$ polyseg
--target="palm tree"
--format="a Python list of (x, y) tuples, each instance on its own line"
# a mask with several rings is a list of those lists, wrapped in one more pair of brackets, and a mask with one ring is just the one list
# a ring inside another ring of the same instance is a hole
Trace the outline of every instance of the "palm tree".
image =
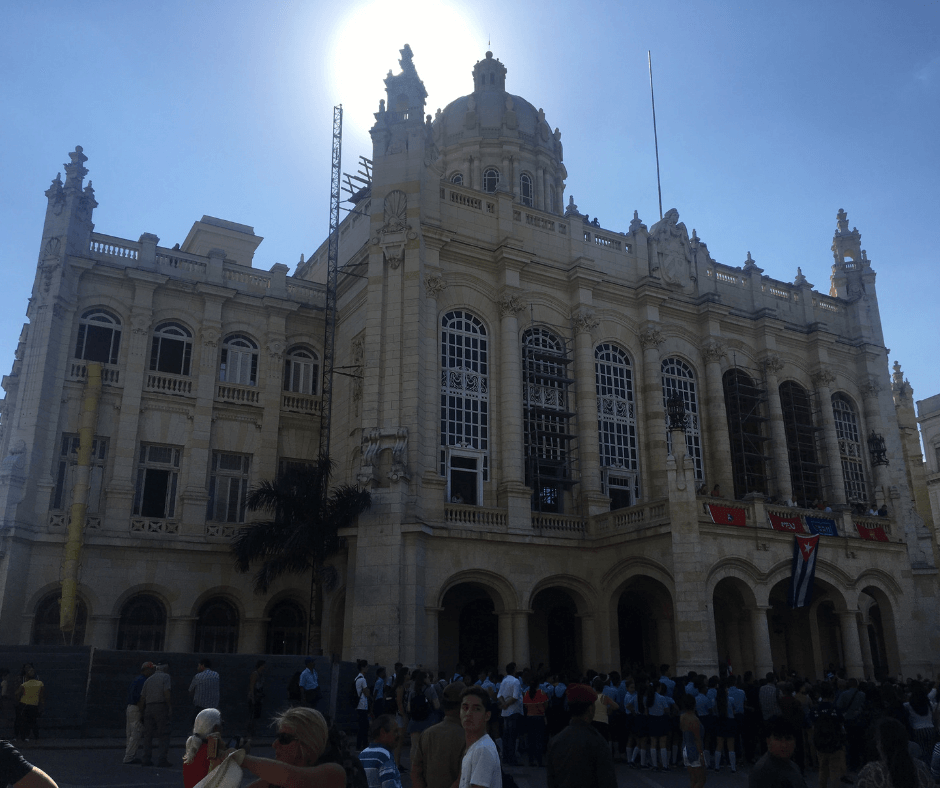
[[(352, 524), (357, 515), (371, 506), (371, 493), (346, 484), (329, 490), (329, 481), (334, 465), (329, 457), (322, 455), (311, 466), (295, 466), (278, 475), (274, 481), (264, 480), (249, 493), (246, 504), (250, 511), (267, 511), (273, 519), (248, 524), (238, 530), (232, 546), (237, 571), (244, 573), (260, 562), (254, 581), (255, 593), (265, 594), (274, 582), (283, 575), (311, 572), (311, 589), (310, 622), (312, 632), (314, 621), (314, 590), (317, 572), (322, 570), (324, 561), (341, 550), (345, 543), (338, 534), (339, 530)], [(314, 645), (308, 635), (308, 649)]]

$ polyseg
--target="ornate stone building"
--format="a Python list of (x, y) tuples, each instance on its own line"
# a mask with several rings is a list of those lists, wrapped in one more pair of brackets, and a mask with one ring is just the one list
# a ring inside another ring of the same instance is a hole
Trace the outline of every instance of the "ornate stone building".
[[(740, 267), (719, 264), (673, 209), (649, 228), (638, 216), (617, 230), (601, 227), (567, 201), (561, 135), (533, 104), (506, 91), (506, 68), (489, 53), (474, 66), (472, 93), (427, 116), (425, 91), (407, 47), (375, 116), (371, 181), (341, 225), (336, 360), (331, 442), (338, 480), (370, 487), (374, 505), (350, 531), (332, 583), (318, 598), (319, 643), (304, 643), (308, 579), (291, 578), (260, 598), (234, 569), (227, 542), (244, 517), (244, 490), (290, 463), (310, 461), (317, 448), (327, 244), (294, 271), (251, 267), (260, 238), (248, 227), (204, 216), (172, 250), (146, 232), (136, 241), (97, 234), (91, 222), (95, 201), (79, 147), (50, 189), (35, 284), (13, 371), (4, 378), (0, 632), (13, 642), (57, 639), (59, 581), (77, 590), (76, 638), (102, 647), (286, 653), (320, 649), (345, 657), (447, 666), (458, 661), (608, 668), (642, 660), (714, 672), (719, 661), (762, 672), (783, 664), (816, 677), (832, 662), (857, 675), (936, 670), (938, 659), (936, 550), (902, 417), (894, 402), (872, 266), (843, 210), (838, 213), (829, 291), (819, 293), (799, 271), (793, 283), (767, 277), (750, 255)], [(822, 513), (781, 505), (829, 502), (838, 536), (821, 536), (813, 603), (793, 611), (785, 605), (794, 536), (771, 528), (769, 518)], [(852, 514), (861, 505), (887, 506), (887, 519)], [(68, 513), (85, 501), (83, 529)], [(882, 527), (887, 541), (865, 539)]]

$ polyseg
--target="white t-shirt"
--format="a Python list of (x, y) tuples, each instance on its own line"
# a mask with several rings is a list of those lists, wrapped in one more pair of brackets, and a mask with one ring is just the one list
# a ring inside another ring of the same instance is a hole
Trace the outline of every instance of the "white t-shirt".
[(356, 678), (355, 683), (355, 687), (358, 697), (358, 701), (357, 710), (369, 710), (369, 700), (366, 694), (367, 682), (364, 676), (360, 673)]
[(523, 714), (524, 710), (523, 706), (521, 686), (519, 680), (513, 676), (507, 675), (501, 683), (497, 696), (498, 700), (505, 698), (512, 698), (516, 701), (501, 711), (501, 716), (506, 717), (516, 714)]
[(502, 784), (501, 770), (498, 752), (493, 740), (485, 733), (484, 736), (469, 747), (462, 760), (460, 776), (459, 788), (468, 788), (472, 785), (481, 786), (485, 788), (500, 788)]

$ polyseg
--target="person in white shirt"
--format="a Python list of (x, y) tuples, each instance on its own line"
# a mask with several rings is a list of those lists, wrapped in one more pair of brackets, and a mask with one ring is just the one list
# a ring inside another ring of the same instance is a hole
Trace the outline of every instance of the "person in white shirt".
[(498, 752), (494, 742), (486, 732), (486, 727), (491, 715), (488, 694), (481, 687), (471, 686), (461, 694), (460, 719), (465, 735), (467, 748), (462, 760), (459, 784), (459, 788), (500, 788), (502, 784), (502, 776)]
[(370, 724), (369, 713), (371, 694), (364, 673), (368, 664), (367, 660), (359, 659), (357, 663), (358, 674), (355, 679), (355, 689), (357, 697), (357, 713), (358, 719), (357, 742), (357, 749), (362, 750), (368, 745)]
[(512, 662), (506, 665), (506, 676), (501, 683), (497, 696), (497, 701), (500, 707), (503, 725), (502, 741), (503, 745), (503, 757), (506, 765), (516, 765), (516, 745), (523, 719), (523, 705), (521, 684), (515, 674), (516, 670), (516, 663)]

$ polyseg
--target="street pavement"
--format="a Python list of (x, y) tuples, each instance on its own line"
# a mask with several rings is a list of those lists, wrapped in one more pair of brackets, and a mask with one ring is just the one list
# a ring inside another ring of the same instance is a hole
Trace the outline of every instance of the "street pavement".
[[(61, 788), (179, 788), (183, 785), (181, 765), (169, 769), (122, 764), (123, 742), (118, 739), (50, 741), (42, 741), (38, 746), (26, 747), (22, 751), (27, 760), (47, 772)], [(683, 788), (690, 783), (685, 769), (675, 769), (665, 773), (630, 769), (626, 765), (616, 764), (618, 786), (625, 788)], [(509, 767), (504, 770), (513, 776), (519, 788), (547, 788), (545, 768)], [(716, 788), (746, 788), (748, 766), (742, 766), (735, 775), (725, 768), (721, 773), (708, 772), (707, 785)], [(183, 740), (172, 739), (168, 760), (173, 764), (182, 764)], [(269, 745), (253, 747), (252, 754), (273, 759), (273, 751)], [(817, 773), (808, 772), (807, 777), (809, 788), (817, 788)], [(242, 784), (243, 788), (256, 779), (246, 771)], [(403, 777), (403, 788), (412, 788), (406, 773)], [(402, 759), (407, 765), (407, 756)]]

